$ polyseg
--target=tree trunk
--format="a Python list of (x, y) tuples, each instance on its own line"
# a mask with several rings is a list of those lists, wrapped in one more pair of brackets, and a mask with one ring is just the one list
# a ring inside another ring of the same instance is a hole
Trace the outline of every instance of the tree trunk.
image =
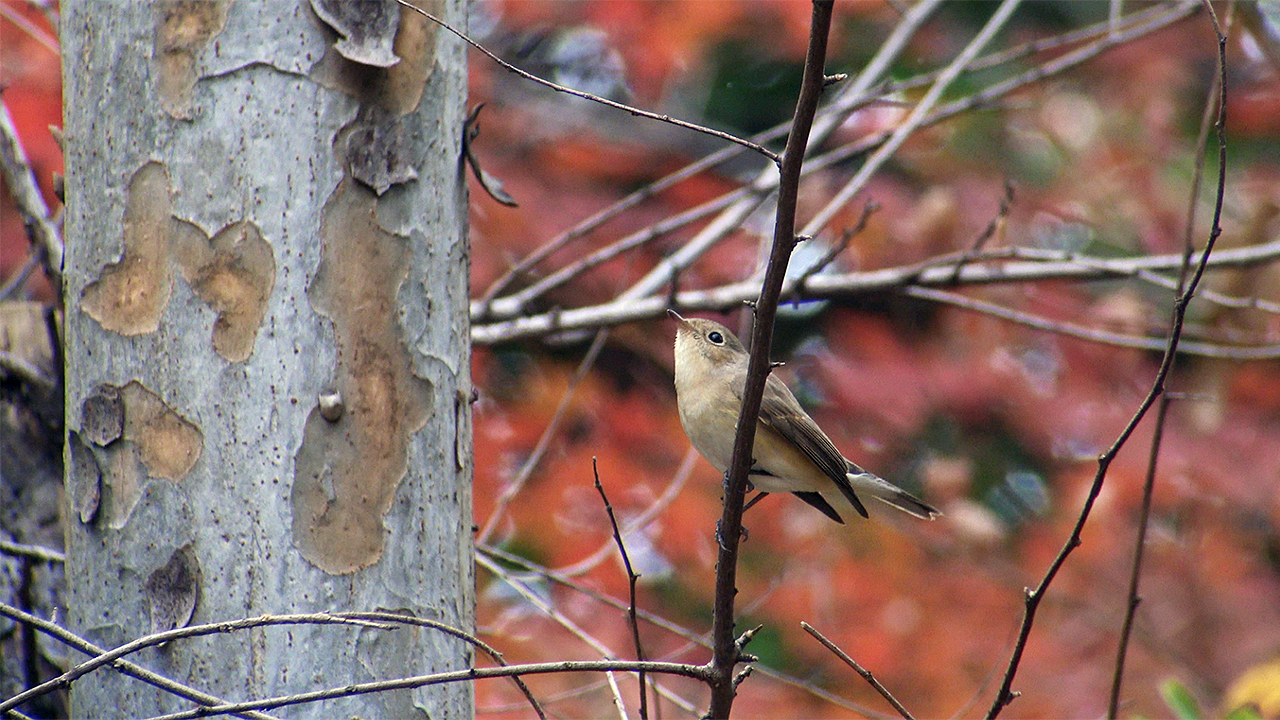
[[(457, 39), (391, 1), (282, 0), (115, 2), (64, 1), (62, 28), (66, 132), (67, 602), (71, 629), (108, 648), (159, 629), (269, 614), (353, 609), (402, 611), (469, 630), (473, 624), (467, 201), (458, 163), (466, 87), (465, 52)], [(240, 700), (463, 667), (472, 662), (470, 646), (434, 631), (325, 625), (292, 625), (183, 639), (131, 659), (226, 700)], [(462, 717), (472, 715), (472, 689), (463, 683), (282, 708), (283, 717)], [(72, 685), (73, 714), (145, 716), (183, 709), (191, 704), (108, 670), (95, 671)], [(465, 27), (463, 0), (420, 0), (423, 8)]]

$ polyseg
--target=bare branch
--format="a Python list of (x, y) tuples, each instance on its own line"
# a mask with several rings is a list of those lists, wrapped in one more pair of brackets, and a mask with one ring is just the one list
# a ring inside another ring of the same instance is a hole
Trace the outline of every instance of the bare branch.
[(33, 250), (28, 253), (28, 257), (19, 271), (12, 276), (0, 289), (0, 302), (7, 300), (20, 288), (24, 285), (31, 273), (40, 263), (41, 253), (37, 250)]
[[(1156, 30), (1187, 16), (1198, 7), (1193, 0), (1172, 10), (1159, 6), (1125, 16), (1123, 34), (1116, 35), (1109, 23), (1100, 23), (1058, 36), (1030, 41), (1009, 50), (993, 53), (971, 63), (967, 70), (985, 69), (1029, 55), (1110, 33), (1108, 37), (1049, 64), (1046, 71), (1032, 70), (983, 94), (986, 100), (975, 104), (952, 103), (931, 114), (923, 125), (931, 125), (991, 101), (1018, 88), (1074, 66), (1119, 43)], [(557, 250), (601, 227), (605, 222), (659, 192), (739, 154), (744, 148), (730, 145), (636, 191), (552, 239), (508, 270), (472, 304), (472, 315), (476, 322), (511, 318), (521, 313), (526, 302), (596, 263), (582, 260), (583, 266), (571, 273), (567, 267), (556, 273), (557, 279), (540, 280), (538, 292), (529, 289), (509, 298), (497, 298), (516, 276), (523, 274)], [(884, 43), (853, 86), (820, 111), (815, 123), (810, 148), (822, 142), (839, 123), (856, 111), (879, 101), (879, 95), (919, 87), (934, 81), (939, 73), (927, 73), (902, 81), (885, 84), (873, 94), (870, 88), (915, 30), (932, 12), (940, 0), (917, 3)], [(663, 221), (664, 230), (639, 231), (593, 254), (605, 260), (732, 205), (733, 213), (717, 223), (715, 227), (732, 229), (757, 206), (763, 197), (777, 188), (778, 175), (770, 169), (749, 185), (680, 214), (680, 222)], [(806, 175), (872, 149), (887, 140), (887, 133), (812, 158), (801, 173)], [(672, 272), (686, 265), (727, 234), (721, 229), (690, 241), (682, 256), (669, 259)], [(756, 142), (766, 142), (784, 135), (789, 126), (787, 121), (751, 138)], [(634, 297), (650, 293), (660, 277), (653, 272), (633, 290)]]
[[(1115, 720), (1118, 714), (1126, 657), (1137, 609), (1140, 602), (1139, 588), (1146, 535), (1152, 502), (1157, 464), (1169, 407), (1173, 399), (1169, 392), (1161, 396), (1150, 446), (1136, 533), (1124, 615), (1118, 645), (1108, 706), (1108, 718)], [(1184, 229), (1184, 261), (1180, 269), (1175, 290), (1175, 298), (1183, 295), (1193, 253), (1196, 211), (1203, 177), (1205, 151), (1210, 129), (1217, 118), (1219, 126), (1219, 150), (1225, 146), (1222, 123), (1225, 110), (1225, 35), (1218, 27), (1216, 15), (1210, 5), (1208, 9), (1219, 44), (1219, 74), (1211, 85), (1206, 102), (1197, 139), (1195, 155), (1195, 168)], [(1224, 182), (1225, 164), (1219, 167), (1219, 183)], [(1176, 360), (1170, 362), (1170, 375)]]
[[(482, 557), (477, 557), (477, 562), (502, 580), (546, 616), (568, 631), (607, 660), (615, 660), (618, 656), (611, 649), (572, 620), (553, 607), (522, 579), (516, 577), (497, 564)], [(615, 704), (621, 712), (625, 713), (621, 692), (613, 672), (606, 672), (606, 677), (612, 693)]]
[(0, 554), (29, 558), (38, 561), (50, 563), (64, 563), (66, 559), (65, 554), (59, 551), (41, 546), (16, 543), (0, 539)]
[(705, 681), (707, 672), (703, 666), (677, 663), (646, 661), (601, 660), (597, 661), (566, 661), (515, 665), (487, 668), (474, 668), (407, 677), (383, 681), (360, 683), (322, 690), (237, 703), (230, 703), (154, 717), (149, 720), (186, 720), (217, 714), (227, 714), (253, 710), (262, 710), (392, 690), (419, 688), (438, 684), (523, 675), (554, 674), (580, 672), (644, 672), (676, 675)]
[[(129, 661), (116, 659), (107, 663), (115, 670), (178, 696), (206, 706), (225, 704), (225, 700), (192, 688), (160, 675)], [(0, 603), (0, 614), (34, 628), (87, 655), (100, 657), (107, 654), (107, 650), (85, 640), (58, 625), (4, 603)], [(272, 720), (272, 716), (254, 711), (246, 711), (235, 715), (254, 720)], [(11, 709), (3, 712), (15, 712)]]
[(596, 360), (608, 337), (608, 329), (601, 329), (597, 333), (593, 341), (569, 382), (568, 386), (562, 396), (555, 412), (532, 452), (521, 467), (515, 478), (503, 489), (486, 524), (475, 540), (481, 544), (490, 538), (508, 505), (522, 489), (537, 468), (558, 431), (572, 399), (578, 387)]
[(473, 39), (434, 16), (403, 0), (396, 0), (400, 5), (420, 14), (461, 39), (468, 44), (505, 69), (525, 79), (553, 90), (585, 99), (610, 107), (628, 112), (632, 115), (659, 121), (728, 141), (743, 146), (768, 158), (776, 163), (778, 159), (777, 154), (761, 146), (728, 133), (665, 115), (650, 112), (589, 93), (557, 84), (529, 73), (503, 60)]
[(730, 462), (725, 477), (723, 513), (717, 527), (718, 544), (712, 640), (713, 652), (708, 681), (711, 691), (709, 718), (728, 718), (740, 679), (734, 677), (734, 669), (742, 658), (742, 648), (734, 639), (737, 552), (742, 528), (743, 503), (748, 471), (753, 462), (752, 451), (764, 388), (770, 370), (769, 355), (772, 343), (773, 324), (790, 255), (794, 246), (797, 200), (801, 171), (812, 125), (824, 84), (826, 51), (834, 0), (813, 0), (809, 42), (792, 127), (781, 161), (774, 238), (764, 281), (755, 308), (755, 323), (746, 380)]
[[(497, 652), (472, 635), (448, 625), (429, 619), (378, 613), (386, 622), (364, 619), (375, 614), (355, 612), (270, 615), (190, 626), (144, 636), (102, 653), (72, 668), (58, 677), (23, 692), (0, 703), (0, 714), (33, 698), (67, 686), (76, 679), (128, 655), (178, 639), (225, 633), (266, 626), (309, 624), (330, 624), (351, 625), (381, 629), (394, 629), (396, 623), (412, 624), (435, 629), (470, 643), (492, 655)], [(242, 711), (238, 709), (219, 713)]]
[[(629, 520), (622, 534), (628, 535), (648, 525), (679, 496), (690, 478), (698, 456), (695, 450), (690, 447), (667, 488), (645, 510)], [(573, 564), (559, 568), (558, 572), (566, 577), (578, 576), (591, 570), (612, 554), (613, 545), (606, 541), (593, 553)]]
[(7, 105), (0, 94), (0, 171), (24, 219), (33, 247), (37, 250), (51, 282), (57, 290), (61, 288), (63, 257), (63, 246), (59, 233), (50, 219), (49, 210), (41, 195), (31, 167), (21, 144)]
[[(628, 610), (627, 604), (575, 581), (565, 573), (542, 566), (521, 557), (487, 545), (476, 545), (482, 567), (501, 570), (489, 558), (517, 566), (617, 610), (624, 612)], [(875, 715), (868, 708), (831, 693), (809, 682), (768, 667), (756, 665), (756, 673), (790, 686), (798, 688), (835, 705), (867, 715)], [(643, 609), (636, 609), (638, 618), (688, 641), (691, 646), (709, 648), (711, 644), (706, 637)]]
[[(636, 585), (640, 576), (633, 569), (612, 507), (600, 481), (596, 459), (593, 455), (592, 461), (595, 487), (600, 495), (611, 525), (614, 539), (622, 559), (629, 583), (629, 596), (628, 619), (636, 651), (636, 659), (641, 661), (645, 659), (637, 622)], [(639, 712), (642, 720), (648, 720), (648, 711), (645, 674), (642, 670), (638, 675), (640, 690), (640, 699)]]
[(834, 261), (848, 246), (851, 240), (864, 230), (871, 215), (881, 207), (878, 202), (868, 201), (864, 206), (860, 215), (854, 226), (842, 232), (839, 242), (833, 244), (821, 258), (796, 279), (794, 293), (802, 293), (810, 278), (820, 273)]
[(874, 676), (870, 671), (865, 669), (855, 660), (821, 633), (807, 623), (802, 621), (801, 627), (865, 679), (872, 687), (894, 707), (905, 720), (915, 720), (911, 714)]
[(933, 85), (900, 126), (894, 130), (887, 140), (866, 160), (856, 173), (799, 232), (804, 235), (817, 235), (856, 194), (861, 191), (867, 182), (916, 130), (924, 126), (929, 119), (929, 112), (941, 98), (943, 93), (1002, 28), (1019, 4), (1021, 0), (1004, 0), (978, 34), (944, 70)]
[[(1167, 340), (1161, 338), (1133, 336), (1106, 330), (1084, 327), (1071, 323), (1046, 319), (1042, 317), (947, 291), (930, 288), (910, 287), (903, 290), (903, 294), (950, 305), (1052, 333), (1108, 345), (1153, 351), (1163, 351), (1167, 345)], [(1253, 346), (1232, 346), (1192, 341), (1180, 341), (1178, 351), (1185, 354), (1236, 360), (1262, 360), (1280, 357), (1280, 344), (1273, 344)]]
[(995, 718), (1016, 696), (1011, 689), (1037, 610), (1045, 592), (1073, 549), (1081, 544), (1081, 533), (1102, 487), (1109, 466), (1147, 412), (1163, 391), (1177, 351), (1188, 304), (1195, 293), (1221, 230), (1220, 224), (1225, 194), (1226, 162), (1225, 118), (1227, 105), (1225, 49), (1226, 43), (1211, 4), (1205, 0), (1204, 5), (1211, 19), (1218, 42), (1219, 92), (1215, 124), (1218, 144), (1218, 179), (1213, 221), (1207, 242), (1184, 292), (1179, 295), (1175, 304), (1166, 350), (1150, 391), (1115, 442), (1098, 460), (1098, 469), (1072, 533), (1050, 565), (1036, 589), (1026, 591), (1023, 622), (1001, 686), (987, 715), (988, 719)]
[[(1177, 270), (1181, 262), (1181, 253), (1130, 258), (1093, 258), (1067, 253), (1020, 248), (976, 256), (956, 275), (952, 266), (964, 256), (866, 272), (817, 275), (807, 280), (801, 292), (791, 283), (784, 284), (784, 294), (795, 292), (801, 301), (845, 297), (902, 288), (910, 284), (926, 286), (980, 285), (1057, 279), (1098, 280), (1140, 276), (1144, 272)], [(595, 306), (563, 310), (553, 316), (549, 312), (513, 320), (472, 326), (472, 342), (487, 344), (533, 337), (563, 330), (583, 330), (660, 317), (666, 312), (667, 297), (649, 297), (625, 301), (617, 300)], [(705, 290), (691, 290), (678, 293), (675, 299), (681, 309), (724, 311), (738, 307), (757, 293), (759, 285), (748, 281)], [(1280, 259), (1280, 239), (1268, 243), (1220, 251), (1212, 256), (1206, 268), (1249, 267)], [(1007, 262), (1010, 257), (1042, 259)]]
[(483, 170), (473, 150), (473, 143), (478, 137), (480, 129), (479, 122), (479, 114), (484, 107), (484, 103), (480, 103), (473, 108), (464, 122), (462, 144), (463, 157), (471, 169), (476, 180), (487, 194), (498, 203), (510, 207), (518, 207), (518, 204), (512, 196), (505, 191), (501, 181)]

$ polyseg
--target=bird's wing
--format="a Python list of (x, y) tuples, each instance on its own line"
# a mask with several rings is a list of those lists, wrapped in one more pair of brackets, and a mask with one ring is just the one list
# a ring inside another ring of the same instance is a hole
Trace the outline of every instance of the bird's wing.
[(844, 524), (843, 520), (838, 513), (826, 500), (819, 492), (801, 491), (791, 493), (795, 496), (820, 511), (830, 519), (840, 524)]
[(771, 375), (767, 381), (761, 404), (760, 420), (762, 425), (792, 442), (826, 475), (832, 480), (842, 493), (863, 517), (867, 517), (867, 512), (855, 493), (846, 475), (848, 462), (821, 429), (804, 411), (787, 386), (779, 379)]

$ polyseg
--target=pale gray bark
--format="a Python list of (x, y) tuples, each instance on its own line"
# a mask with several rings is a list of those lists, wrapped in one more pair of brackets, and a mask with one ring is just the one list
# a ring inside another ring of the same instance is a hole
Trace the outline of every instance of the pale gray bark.
[[(399, 60), (386, 69), (331, 50), (342, 39), (302, 0), (243, 0), (199, 3), (78, 0), (62, 3), (66, 153), (67, 576), (70, 629), (108, 648), (167, 626), (277, 613), (331, 610), (401, 610), (470, 630), (473, 624), (468, 277), (465, 188), (458, 163), (466, 86), (464, 49), (455, 38), (405, 10), (391, 27)], [(455, 639), (422, 629), (381, 630), (328, 625), (277, 627), (175, 642), (130, 658), (177, 680), (232, 701), (469, 666), (472, 650)], [(472, 715), (472, 688), (464, 683), (279, 709), (282, 717), (466, 717)], [(72, 706), (76, 716), (147, 716), (191, 706), (110, 670), (99, 670), (72, 684)], [(465, 26), (465, 1), (423, 2), (457, 26)], [(318, 396), (338, 391), (342, 410), (319, 412)]]

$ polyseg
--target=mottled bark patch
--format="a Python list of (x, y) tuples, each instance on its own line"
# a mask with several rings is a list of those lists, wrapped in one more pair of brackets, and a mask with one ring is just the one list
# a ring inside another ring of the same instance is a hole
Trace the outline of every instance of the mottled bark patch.
[(274, 286), (276, 266), (272, 250), (255, 225), (244, 220), (226, 227), (210, 241), (186, 236), (173, 249), (185, 280), (202, 300), (218, 314), (212, 333), (212, 345), (221, 357), (232, 362), (242, 362), (251, 355), (257, 334), (265, 314), (267, 303)]
[(192, 115), (192, 91), (198, 79), (195, 59), (209, 40), (221, 32), (224, 26), (231, 0), (161, 0), (155, 4), (155, 26), (152, 58), (155, 65), (156, 87), (162, 107), (169, 115), (179, 119), (190, 119)]
[[(428, 79), (434, 70), (437, 26), (418, 13), (401, 7), (392, 52), (401, 60), (390, 67), (380, 67), (353, 61), (342, 55), (334, 46), (330, 46), (321, 60), (310, 69), (310, 76), (325, 87), (345, 93), (360, 100), (362, 104), (375, 104), (397, 116), (405, 115), (417, 107)], [(442, 0), (410, 0), (411, 4), (437, 17), (441, 14)]]
[(190, 543), (174, 551), (166, 564), (156, 569), (149, 575), (144, 587), (150, 619), (150, 627), (152, 634), (187, 626), (190, 621), (197, 603), (203, 579), (199, 559)]
[(156, 332), (172, 291), (172, 275), (169, 263), (169, 244), (179, 238), (202, 239), (203, 234), (197, 227), (173, 218), (168, 175), (163, 165), (151, 161), (135, 172), (129, 183), (123, 227), (123, 253), (120, 261), (105, 266), (98, 279), (84, 288), (80, 307), (104, 328), (128, 336)]
[(68, 434), (67, 448), (73, 469), (68, 475), (67, 492), (70, 498), (72, 508), (82, 523), (91, 523), (97, 516), (101, 500), (102, 486), (102, 472), (94, 453), (85, 443), (79, 434), (73, 431)]
[[(141, 496), (147, 477), (179, 481), (186, 477), (200, 457), (203, 447), (203, 434), (195, 425), (177, 414), (158, 396), (136, 380), (121, 388), (107, 384), (99, 385), (81, 405), (81, 438), (92, 443), (95, 459), (102, 476), (102, 508), (108, 525), (117, 528), (124, 526)], [(82, 520), (87, 522), (92, 513), (87, 506), (91, 504), (97, 509), (96, 498), (92, 504), (77, 491), (76, 505), (87, 505), (81, 510)]]
[(378, 561), (384, 548), (383, 516), (389, 511), (397, 489), (406, 472), (409, 438), (426, 424), (433, 393), (431, 384), (413, 374), (411, 357), (402, 336), (396, 295), (408, 272), (409, 252), (405, 240), (380, 228), (375, 218), (376, 198), (369, 190), (349, 179), (342, 182), (324, 207), (322, 230), (322, 261), (307, 295), (315, 309), (333, 322), (338, 354), (335, 387), (344, 400), (345, 411), (335, 423), (324, 419), (318, 406), (313, 408), (305, 424), (303, 441), (295, 457), (295, 474), (291, 497), (294, 541), (306, 559), (325, 571), (337, 574), (353, 572)]
[(202, 300), (218, 314), (212, 332), (212, 346), (219, 355), (230, 362), (242, 362), (251, 355), (275, 281), (276, 265), (272, 249), (255, 225), (247, 221), (231, 223), (211, 239), (198, 227), (173, 216), (168, 174), (163, 165), (151, 161), (135, 172), (129, 186), (124, 225), (124, 250), (120, 261), (105, 266), (98, 279), (85, 287), (80, 307), (106, 329), (128, 336), (156, 332), (172, 293), (172, 263), (177, 263), (185, 280)]
[(200, 457), (203, 445), (203, 435), (195, 425), (180, 416), (166, 405), (162, 399), (137, 381), (132, 381), (121, 390), (125, 405), (125, 440), (131, 441), (139, 448), (140, 458), (150, 477), (175, 480), (184, 479)]
[(422, 162), (420, 144), (411, 133), (405, 122), (375, 104), (362, 107), (358, 116), (339, 133), (335, 145), (338, 152), (343, 158), (349, 174), (382, 195), (394, 184), (401, 184), (417, 178), (416, 166)]

